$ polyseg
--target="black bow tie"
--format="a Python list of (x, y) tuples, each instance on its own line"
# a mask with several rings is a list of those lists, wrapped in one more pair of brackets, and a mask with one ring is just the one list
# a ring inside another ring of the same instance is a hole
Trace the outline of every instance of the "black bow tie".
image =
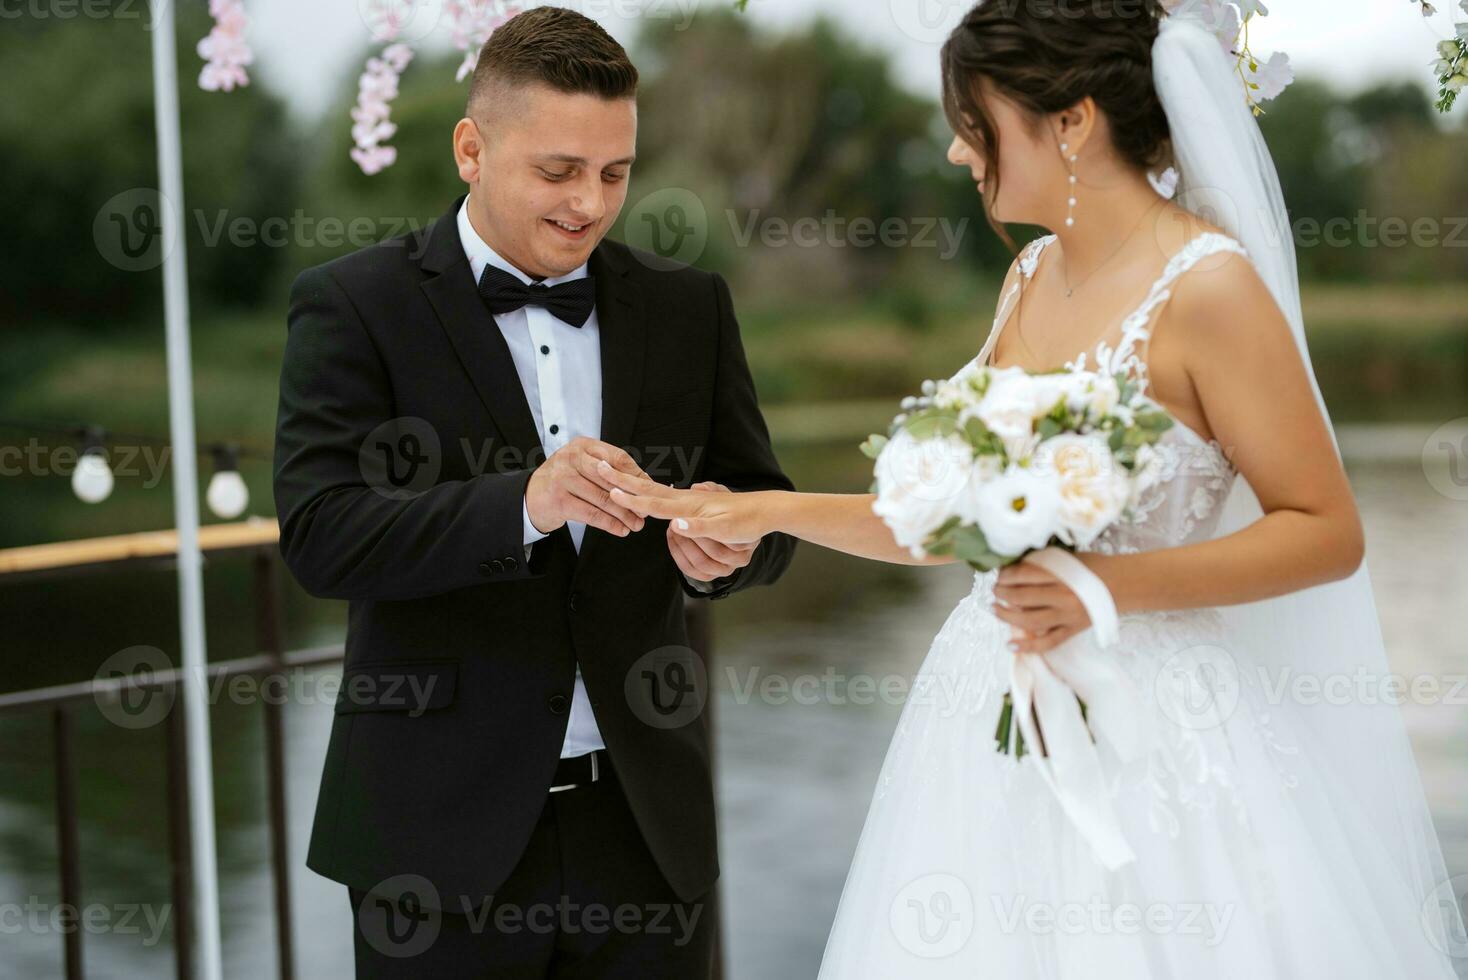
[(563, 321), (578, 328), (582, 327), (591, 315), (595, 304), (594, 278), (589, 276), (549, 286), (538, 283), (526, 284), (510, 273), (487, 263), (479, 280), (478, 290), (493, 314), (508, 313), (526, 306), (539, 306)]

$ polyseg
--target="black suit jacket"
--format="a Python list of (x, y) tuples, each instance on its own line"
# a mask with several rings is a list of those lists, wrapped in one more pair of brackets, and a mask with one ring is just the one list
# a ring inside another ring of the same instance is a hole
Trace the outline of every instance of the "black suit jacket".
[[(660, 520), (622, 539), (588, 527), (578, 556), (565, 526), (535, 544), (526, 563), (521, 506), (530, 471), (545, 457), (507, 345), (478, 293), (455, 223), (462, 197), (433, 225), (302, 272), (292, 288), (277, 426), (274, 483), (284, 561), (309, 593), (350, 601), (343, 682), (328, 748), (307, 863), (325, 876), (365, 890), (402, 873), (426, 877), (446, 904), (491, 895), (514, 867), (547, 798), (567, 724), (578, 662), (600, 730), (651, 852), (680, 899), (702, 896), (718, 875), (707, 713), (668, 700), (668, 684), (690, 690), (703, 658), (687, 650), (683, 596), (699, 597), (673, 564)], [(626, 448), (662, 483), (715, 480), (737, 490), (792, 488), (773, 455), (724, 279), (604, 240), (588, 262), (595, 280), (603, 378), (602, 440)], [(791, 559), (795, 541), (778, 533), (763, 540), (746, 569), (716, 583), (715, 599), (779, 578)]]

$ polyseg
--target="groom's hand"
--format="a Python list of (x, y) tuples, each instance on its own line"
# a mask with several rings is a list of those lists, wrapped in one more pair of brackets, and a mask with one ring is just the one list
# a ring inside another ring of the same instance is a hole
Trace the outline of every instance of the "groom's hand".
[(612, 502), (609, 493), (611, 486), (597, 471), (599, 461), (604, 460), (617, 470), (646, 478), (645, 474), (629, 454), (622, 449), (594, 439), (579, 436), (554, 453), (532, 473), (526, 489), (526, 510), (532, 524), (544, 534), (549, 534), (569, 521), (575, 521), (621, 537), (643, 528), (645, 522), (642, 517)]
[[(684, 536), (676, 532), (674, 522), (669, 522), (667, 537), (670, 553), (680, 571), (689, 578), (706, 583), (732, 574), (750, 563), (758, 542), (727, 545), (710, 538)], [(694, 484), (689, 489), (700, 491), (730, 493), (727, 487), (711, 481)]]

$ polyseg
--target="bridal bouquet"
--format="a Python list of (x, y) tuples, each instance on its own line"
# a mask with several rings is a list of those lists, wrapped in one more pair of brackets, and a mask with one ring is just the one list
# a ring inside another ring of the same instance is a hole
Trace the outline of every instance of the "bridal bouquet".
[[(954, 556), (982, 572), (1012, 564), (1044, 549), (1084, 549), (1111, 524), (1132, 518), (1137, 497), (1155, 481), (1161, 462), (1154, 445), (1174, 420), (1125, 376), (1065, 369), (1033, 374), (1019, 368), (996, 368), (972, 363), (948, 381), (923, 383), (922, 396), (906, 399), (887, 436), (871, 435), (861, 450), (875, 460), (874, 511), (914, 556)], [(999, 752), (1009, 752), (1013, 705), (1007, 692), (996, 736)], [(1015, 743), (1016, 756), (1024, 755), (1023, 735)]]

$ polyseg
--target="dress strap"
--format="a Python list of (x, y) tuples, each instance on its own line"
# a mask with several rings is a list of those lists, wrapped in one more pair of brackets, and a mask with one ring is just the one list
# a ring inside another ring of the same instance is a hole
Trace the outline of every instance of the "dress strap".
[(1037, 267), (1040, 255), (1046, 246), (1058, 237), (1054, 234), (1048, 234), (1032, 241), (1022, 250), (1018, 258), (1018, 265), (1021, 276), (1002, 296), (989, 335), (976, 359), (979, 364), (987, 365), (997, 341), (998, 335), (1007, 321), (1022, 292), (1024, 284), (1031, 280)]
[[(1146, 349), (1150, 336), (1155, 313), (1172, 295), (1172, 284), (1205, 257), (1225, 251), (1247, 256), (1247, 252), (1239, 242), (1229, 236), (1214, 232), (1205, 232), (1189, 241), (1169, 259), (1163, 271), (1152, 286), (1142, 304), (1123, 321), (1120, 338), (1115, 348), (1103, 341), (1096, 348), (1097, 365), (1095, 369), (1109, 375), (1120, 372), (1137, 377), (1140, 390), (1145, 392), (1147, 386)], [(1084, 370), (1085, 353), (1073, 364)]]

